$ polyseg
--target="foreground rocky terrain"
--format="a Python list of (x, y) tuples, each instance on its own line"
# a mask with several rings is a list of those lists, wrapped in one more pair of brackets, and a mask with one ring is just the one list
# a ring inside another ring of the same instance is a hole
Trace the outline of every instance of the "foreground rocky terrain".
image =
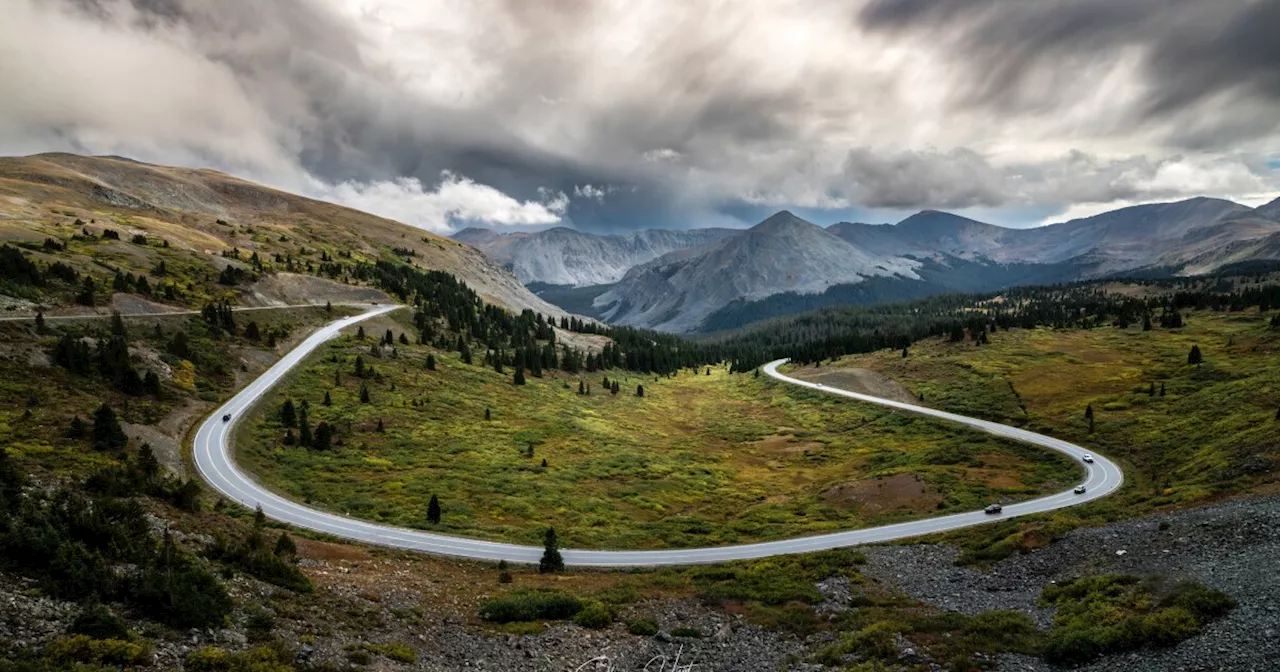
[[(738, 615), (677, 596), (641, 600), (626, 607), (616, 623), (600, 631), (565, 623), (508, 630), (476, 621), (476, 603), (500, 591), (491, 566), (298, 539), (301, 563), (316, 585), (316, 594), (302, 595), (274, 588), (239, 574), (228, 582), (238, 601), (262, 603), (273, 625), (270, 637), (297, 645), (299, 662), (322, 668), (453, 670), (637, 670), (678, 660), (697, 669), (723, 671), (829, 669), (805, 660), (833, 640), (828, 632), (802, 636), (760, 629)], [(867, 548), (863, 575), (886, 589), (947, 610), (970, 614), (991, 610), (1014, 610), (1029, 614), (1043, 628), (1051, 622), (1052, 612), (1037, 606), (1037, 595), (1051, 582), (1091, 574), (1115, 572), (1196, 580), (1232, 595), (1239, 605), (1223, 619), (1209, 624), (1202, 633), (1174, 647), (1110, 657), (1080, 669), (1145, 671), (1271, 670), (1280, 663), (1280, 580), (1274, 568), (1280, 553), (1280, 495), (1268, 495), (1072, 532), (1048, 548), (1011, 557), (983, 570), (954, 566), (957, 550), (945, 545), (921, 544)], [(44, 597), (34, 584), (11, 575), (0, 575), (0, 645), (9, 650), (42, 646), (63, 634), (79, 607)], [(232, 651), (250, 648), (265, 637), (253, 614), (237, 613), (227, 628), (169, 633), (153, 624), (130, 620), (131, 627), (156, 640), (152, 662), (159, 668), (177, 667), (193, 652), (209, 645)], [(816, 585), (827, 602), (818, 606), (818, 613), (844, 610), (858, 589), (839, 577)], [(1038, 672), (1057, 669), (1035, 658), (1007, 655), (991, 662), (993, 668), (1009, 672)], [(559, 579), (518, 572), (516, 584), (547, 585), (572, 581), (579, 591), (594, 580), (591, 574)], [(901, 669), (944, 669), (899, 639)], [(662, 627), (656, 636), (629, 635), (625, 622), (635, 618), (650, 618)], [(189, 545), (208, 541), (198, 536), (182, 538)]]
[[(1041, 627), (1048, 625), (1053, 612), (1036, 606), (1037, 596), (1048, 582), (1087, 574), (1116, 573), (1165, 576), (1170, 581), (1189, 579), (1223, 591), (1237, 600), (1238, 606), (1221, 620), (1209, 624), (1202, 633), (1170, 649), (1113, 656), (1079, 669), (1094, 671), (1123, 669), (1133, 672), (1221, 670), (1270, 670), (1280, 668), (1280, 579), (1276, 571), (1280, 552), (1280, 496), (1240, 500), (1071, 532), (1047, 548), (1011, 557), (983, 571), (955, 566), (956, 549), (943, 545), (920, 545), (868, 548), (864, 573), (919, 600), (966, 614), (995, 609), (1013, 609), (1033, 615)], [(1008, 656), (1000, 661), (999, 669), (1014, 672), (1056, 669), (1037, 659)]]

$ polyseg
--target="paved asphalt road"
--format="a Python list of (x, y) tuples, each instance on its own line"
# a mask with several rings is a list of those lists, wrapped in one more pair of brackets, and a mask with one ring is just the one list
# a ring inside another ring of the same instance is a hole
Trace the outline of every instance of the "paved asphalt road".
[[(482, 560), (537, 564), (543, 549), (386, 526), (320, 511), (283, 498), (252, 480), (233, 463), (229, 443), (236, 422), (249, 411), (254, 402), (319, 345), (336, 336), (340, 330), (365, 319), (394, 310), (400, 306), (375, 306), (363, 314), (338, 320), (318, 330), (210, 416), (197, 430), (193, 452), (198, 471), (221, 494), (248, 507), (261, 506), (266, 516), (292, 525), (365, 543)], [(699, 564), (814, 551), (914, 537), (1067, 507), (1109, 495), (1122, 485), (1124, 475), (1117, 465), (1094, 453), (1095, 463), (1083, 465), (1087, 471), (1086, 494), (1061, 493), (1004, 507), (1003, 513), (991, 515), (976, 511), (883, 526), (771, 542), (709, 548), (641, 551), (562, 550), (565, 563), (574, 566), (618, 567)], [(765, 365), (764, 372), (777, 380), (831, 394), (960, 423), (986, 432), (1062, 452), (1078, 460), (1087, 452), (1079, 446), (1037, 433), (915, 405), (860, 394), (791, 378), (776, 370), (785, 360), (778, 360)], [(223, 415), (231, 413), (231, 421), (223, 422)]]

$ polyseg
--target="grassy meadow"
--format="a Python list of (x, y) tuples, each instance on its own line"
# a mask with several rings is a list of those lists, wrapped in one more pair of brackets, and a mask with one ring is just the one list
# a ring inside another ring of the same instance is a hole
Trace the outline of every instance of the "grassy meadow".
[[(1280, 331), (1269, 327), (1270, 314), (1254, 310), (1238, 313), (1190, 312), (1182, 329), (1100, 328), (1088, 330), (1016, 330), (991, 333), (989, 346), (938, 340), (914, 344), (905, 359), (898, 350), (844, 358), (829, 367), (868, 368), (898, 381), (933, 407), (1018, 425), (1080, 443), (1119, 460), (1126, 469), (1127, 486), (1114, 497), (1047, 516), (955, 533), (979, 555), (997, 557), (1019, 547), (1033, 547), (1082, 522), (1110, 520), (1164, 506), (1187, 505), (1272, 484), (1280, 464), (1277, 411), (1280, 406)], [(1193, 344), (1204, 353), (1201, 365), (1187, 363)], [(1093, 413), (1092, 432), (1085, 411), (1091, 406)]]
[[(461, 363), (454, 353), (398, 342), (404, 326), (389, 320), (369, 325), (364, 341), (349, 333), (323, 346), (263, 402), (254, 419), (243, 425), (237, 443), (238, 461), (267, 485), (320, 507), (380, 522), (513, 542), (537, 543), (546, 525), (554, 525), (567, 547), (650, 548), (739, 543), (839, 530), (976, 507), (996, 499), (1013, 500), (1064, 487), (1079, 475), (1076, 466), (1050, 454), (962, 429), (804, 391), (749, 374), (729, 375), (723, 367), (682, 372), (666, 379), (613, 371), (575, 376), (555, 373), (514, 386), (512, 371)], [(326, 451), (286, 444), (278, 412), (285, 398), (308, 403), (311, 425), (324, 421), (338, 427), (334, 448)], [(438, 525), (426, 522), (428, 499), (439, 496), (443, 515)], [(376, 357), (370, 352), (389, 326), (397, 342)], [(356, 378), (355, 357), (376, 370), (376, 377)], [(616, 396), (601, 388), (605, 375), (620, 381)], [(360, 386), (368, 387), (369, 403), (360, 403)], [(436, 371), (426, 369), (427, 354), (434, 356)], [(578, 394), (579, 379), (590, 387), (587, 395)]]

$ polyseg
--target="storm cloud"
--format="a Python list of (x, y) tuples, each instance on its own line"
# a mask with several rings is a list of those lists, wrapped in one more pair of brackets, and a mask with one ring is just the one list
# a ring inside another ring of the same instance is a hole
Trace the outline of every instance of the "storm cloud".
[(592, 230), (660, 226), (734, 225), (743, 209), (804, 208), (844, 219), (850, 212), (936, 208), (1062, 211), (1078, 205), (1209, 195), (1247, 199), (1280, 191), (1280, 177), (1267, 165), (1280, 156), (1280, 44), (1271, 33), (1280, 22), (1280, 0), (1169, 0), (885, 1), (833, 3), (826, 0), (681, 2), (448, 0), (13, 0), (0, 27), (0, 152), (17, 153), (58, 150), (119, 154), (150, 161), (213, 167), (445, 232), (466, 222), (511, 227), (569, 224)]

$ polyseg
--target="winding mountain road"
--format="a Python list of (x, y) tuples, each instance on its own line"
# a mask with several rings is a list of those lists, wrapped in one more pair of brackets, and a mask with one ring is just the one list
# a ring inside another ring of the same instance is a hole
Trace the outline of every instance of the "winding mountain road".
[[(229, 443), (237, 422), (248, 413), (255, 402), (313, 350), (357, 322), (395, 310), (401, 305), (376, 306), (359, 315), (340, 319), (317, 330), (253, 382), (212, 413), (197, 430), (193, 445), (195, 465), (203, 478), (221, 494), (249, 508), (261, 506), (267, 517), (299, 527), (354, 541), (472, 559), (533, 564), (540, 559), (542, 548), (466, 538), (371, 523), (315, 509), (284, 498), (254, 481), (234, 464)], [(700, 564), (816, 551), (914, 537), (1073, 506), (1107, 496), (1121, 487), (1124, 478), (1120, 467), (1104, 457), (1094, 453), (1094, 464), (1082, 464), (1087, 473), (1085, 494), (1065, 492), (1006, 506), (1002, 513), (969, 512), (882, 526), (777, 541), (718, 547), (663, 550), (561, 550), (566, 564), (571, 566), (622, 567)], [(778, 380), (818, 391), (965, 425), (995, 435), (1047, 448), (1080, 460), (1088, 451), (1074, 444), (1034, 432), (915, 405), (852, 392), (789, 377), (776, 370), (786, 359), (772, 362), (763, 367), (766, 374)], [(231, 421), (221, 420), (230, 413)]]

